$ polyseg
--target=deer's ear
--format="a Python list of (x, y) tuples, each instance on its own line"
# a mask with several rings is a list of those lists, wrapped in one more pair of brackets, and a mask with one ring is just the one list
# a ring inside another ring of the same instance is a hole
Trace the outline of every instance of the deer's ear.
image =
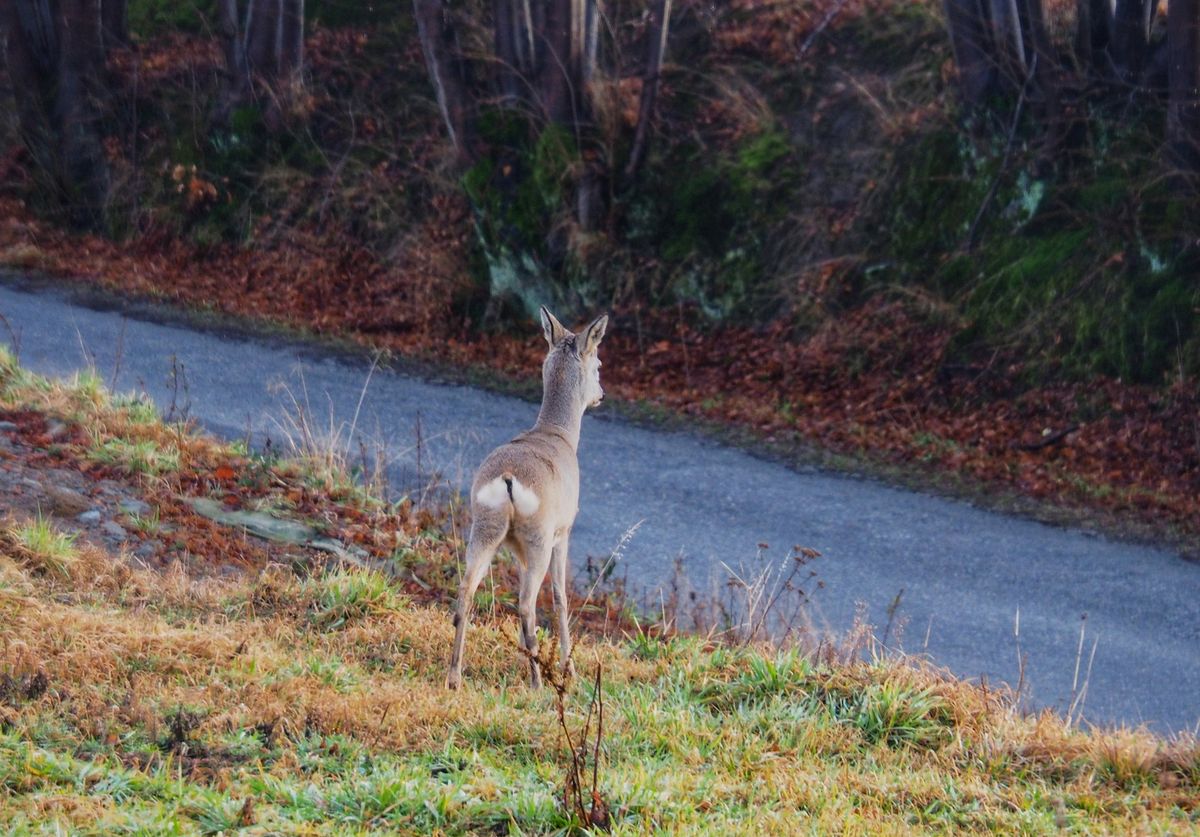
[(540, 311), (541, 321), (545, 338), (549, 344), (550, 348), (554, 348), (567, 334), (566, 330), (554, 316), (545, 306), (541, 306)]
[(595, 351), (605, 334), (608, 320), (608, 315), (602, 315), (590, 324), (585, 331), (582, 343), (584, 354), (591, 353)]

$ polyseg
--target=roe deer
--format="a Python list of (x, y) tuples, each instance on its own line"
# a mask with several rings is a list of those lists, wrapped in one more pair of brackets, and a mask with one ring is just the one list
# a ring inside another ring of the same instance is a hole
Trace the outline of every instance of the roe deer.
[[(570, 668), (568, 596), (568, 538), (578, 510), (579, 478), (577, 451), (583, 412), (603, 400), (597, 348), (605, 333), (608, 316), (597, 317), (579, 337), (566, 329), (543, 305), (540, 318), (549, 349), (543, 365), (543, 401), (534, 427), (492, 451), (478, 469), (471, 488), (472, 521), (464, 572), (460, 581), (454, 617), (456, 632), (446, 685), (454, 690), (461, 686), (465, 635), (473, 607), (474, 595), (499, 546), (508, 546), (519, 562), (519, 611), (522, 647), (537, 656), (535, 601), (548, 570), (551, 576), (563, 666)], [(541, 673), (535, 660), (531, 658), (530, 686), (541, 687)]]

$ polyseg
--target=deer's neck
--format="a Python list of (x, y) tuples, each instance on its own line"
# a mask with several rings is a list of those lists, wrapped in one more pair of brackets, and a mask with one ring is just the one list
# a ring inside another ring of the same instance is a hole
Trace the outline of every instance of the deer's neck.
[(553, 391), (547, 390), (544, 395), (541, 407), (533, 429), (537, 430), (556, 431), (566, 438), (573, 450), (577, 450), (579, 439), (583, 409), (576, 405), (576, 399), (557, 397)]

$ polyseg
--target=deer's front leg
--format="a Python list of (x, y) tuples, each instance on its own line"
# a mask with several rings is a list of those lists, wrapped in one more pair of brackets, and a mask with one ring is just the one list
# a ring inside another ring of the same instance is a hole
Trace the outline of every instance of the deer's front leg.
[(538, 648), (536, 632), (536, 600), (551, 561), (551, 546), (548, 539), (540, 536), (536, 538), (529, 538), (524, 545), (524, 551), (527, 561), (520, 580), (518, 611), (521, 625), (522, 644), (531, 657), (530, 663), (531, 669), (530, 682), (531, 688), (540, 688), (542, 684), (541, 672), (536, 659)]

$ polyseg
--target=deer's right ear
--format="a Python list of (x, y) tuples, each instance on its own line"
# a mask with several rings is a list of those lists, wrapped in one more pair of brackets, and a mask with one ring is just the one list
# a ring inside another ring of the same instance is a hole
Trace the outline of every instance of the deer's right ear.
[(541, 319), (544, 335), (549, 345), (552, 350), (563, 339), (566, 334), (566, 330), (554, 316), (545, 306), (541, 306), (540, 311)]

